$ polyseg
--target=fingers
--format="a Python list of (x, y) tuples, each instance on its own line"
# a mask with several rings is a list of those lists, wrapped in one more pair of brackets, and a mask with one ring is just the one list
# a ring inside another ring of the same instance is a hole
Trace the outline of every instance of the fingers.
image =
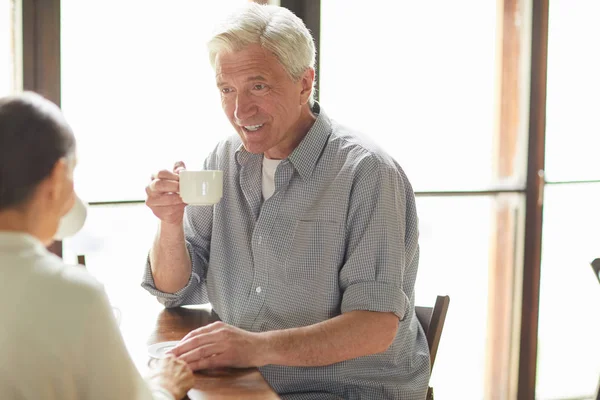
[(186, 169), (186, 164), (182, 161), (177, 161), (174, 165), (173, 170), (171, 171), (164, 169), (159, 171), (159, 172), (152, 175), (152, 180), (156, 179), (179, 180), (178, 176), (179, 172)]
[(171, 371), (170, 374), (174, 374), (178, 371), (182, 373), (186, 373), (187, 372), (191, 373), (191, 369), (190, 369), (188, 364), (185, 360), (181, 359), (169, 354), (164, 358), (160, 360), (159, 365), (159, 369), (165, 371)]
[[(163, 169), (152, 175), (150, 184), (145, 188), (147, 196), (146, 205), (150, 207), (159, 218), (164, 214), (181, 213), (181, 207), (175, 207), (185, 205), (178, 194), (179, 190), (179, 172), (185, 169), (185, 165), (181, 160), (175, 163), (173, 171)], [(162, 210), (158, 207), (165, 207), (166, 209)]]
[(150, 378), (151, 381), (156, 381), (157, 384), (162, 387), (173, 395), (173, 397), (178, 399), (183, 398), (188, 391), (194, 386), (194, 380), (193, 371), (186, 362), (173, 356), (168, 356), (161, 360), (156, 370)]
[(161, 170), (156, 173), (152, 174), (151, 179), (151, 180), (160, 179), (168, 180), (179, 181), (179, 177), (178, 173), (164, 169), (162, 170)]
[(188, 366), (186, 362), (185, 363), (183, 359), (178, 358), (171, 354), (168, 354), (166, 357), (160, 360), (162, 364), (170, 364), (174, 366), (178, 366), (180, 368), (184, 369)]
[(186, 168), (186, 167), (183, 161), (176, 161), (173, 168), (174, 173), (178, 174), (181, 170), (185, 170)]
[(219, 368), (226, 367), (230, 366), (230, 362), (225, 353), (220, 353), (222, 354), (217, 354), (213, 356), (197, 360), (192, 362), (188, 364), (191, 370), (194, 371), (209, 369)]
[(213, 331), (219, 328), (223, 328), (225, 325), (222, 321), (218, 321), (196, 329), (189, 332), (180, 342), (182, 342), (191, 337), (196, 336), (199, 334), (212, 332)]
[(203, 333), (199, 333), (186, 339), (182, 339), (177, 346), (169, 351), (176, 356), (180, 356), (193, 350), (198, 348), (219, 342), (219, 337), (221, 336), (219, 331), (213, 331), (215, 332)]
[(161, 179), (154, 179), (148, 186), (150, 193), (175, 193), (179, 191), (179, 182), (175, 180)]
[(194, 362), (201, 360), (205, 358), (214, 357), (222, 353), (227, 349), (224, 343), (212, 343), (207, 345), (195, 348), (177, 357), (181, 360), (185, 361), (188, 365)]

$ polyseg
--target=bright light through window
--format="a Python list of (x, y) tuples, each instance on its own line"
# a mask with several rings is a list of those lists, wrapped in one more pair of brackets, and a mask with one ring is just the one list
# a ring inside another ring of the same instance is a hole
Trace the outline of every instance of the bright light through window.
[(478, 189), (489, 187), (493, 180), (493, 155), (496, 67), (496, 1), (446, 1), (426, 2), (402, 0), (391, 1), (385, 0), (322, 0), (320, 95), (321, 102), (328, 115), (343, 124), (361, 130), (385, 148), (404, 167), (416, 190), (445, 190)]
[(598, 116), (600, 108), (600, 58), (598, 50), (600, 46), (600, 25), (597, 20), (600, 15), (600, 0), (553, 0), (550, 5), (548, 49), (546, 148), (546, 171), (547, 179), (554, 181), (583, 180), (600, 180), (600, 163), (598, 159), (598, 149), (600, 149), (600, 120)]
[(62, 0), (61, 5), (62, 105), (67, 118), (75, 131), (78, 141), (79, 165), (76, 171), (76, 187), (80, 195), (88, 201), (106, 201), (140, 199), (145, 197), (144, 189), (152, 173), (162, 168), (172, 168), (174, 161), (184, 160), (190, 168), (200, 168), (207, 153), (223, 138), (234, 133), (222, 111), (212, 69), (209, 63), (205, 44), (219, 16), (248, 0), (222, 0), (210, 2), (192, 0), (178, 1), (176, 6), (171, 1), (119, 0), (102, 1)]
[(13, 0), (0, 0), (0, 97), (11, 93), (15, 90), (14, 83), (14, 56), (13, 23)]

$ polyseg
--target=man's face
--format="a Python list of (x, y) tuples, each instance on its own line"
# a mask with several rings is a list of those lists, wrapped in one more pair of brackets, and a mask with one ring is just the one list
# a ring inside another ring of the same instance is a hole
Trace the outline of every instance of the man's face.
[(287, 157), (298, 143), (298, 136), (305, 134), (303, 107), (306, 109), (314, 74), (310, 68), (297, 83), (290, 77), (275, 56), (258, 45), (251, 45), (240, 51), (229, 53), (218, 53), (215, 62), (216, 81), (221, 94), (222, 106), (229, 120), (239, 134), (247, 151), (254, 153), (264, 153), (269, 158), (281, 159)]

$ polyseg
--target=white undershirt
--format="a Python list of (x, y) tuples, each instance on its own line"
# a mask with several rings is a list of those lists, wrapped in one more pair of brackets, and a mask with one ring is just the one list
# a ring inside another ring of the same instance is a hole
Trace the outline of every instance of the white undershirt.
[(272, 196), (275, 190), (274, 176), (278, 165), (280, 164), (281, 160), (269, 159), (263, 156), (262, 181), (262, 188), (263, 200), (265, 201)]

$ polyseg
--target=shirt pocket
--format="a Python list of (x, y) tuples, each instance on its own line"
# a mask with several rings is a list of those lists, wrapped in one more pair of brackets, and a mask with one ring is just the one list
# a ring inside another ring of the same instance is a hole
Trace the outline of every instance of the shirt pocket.
[[(304, 219), (296, 222), (290, 249), (285, 264), (286, 278), (289, 284), (300, 285), (313, 282), (324, 289), (330, 289), (338, 286), (338, 274), (344, 255), (344, 228), (342, 223), (330, 220)], [(314, 290), (315, 286), (309, 286), (307, 290)]]

